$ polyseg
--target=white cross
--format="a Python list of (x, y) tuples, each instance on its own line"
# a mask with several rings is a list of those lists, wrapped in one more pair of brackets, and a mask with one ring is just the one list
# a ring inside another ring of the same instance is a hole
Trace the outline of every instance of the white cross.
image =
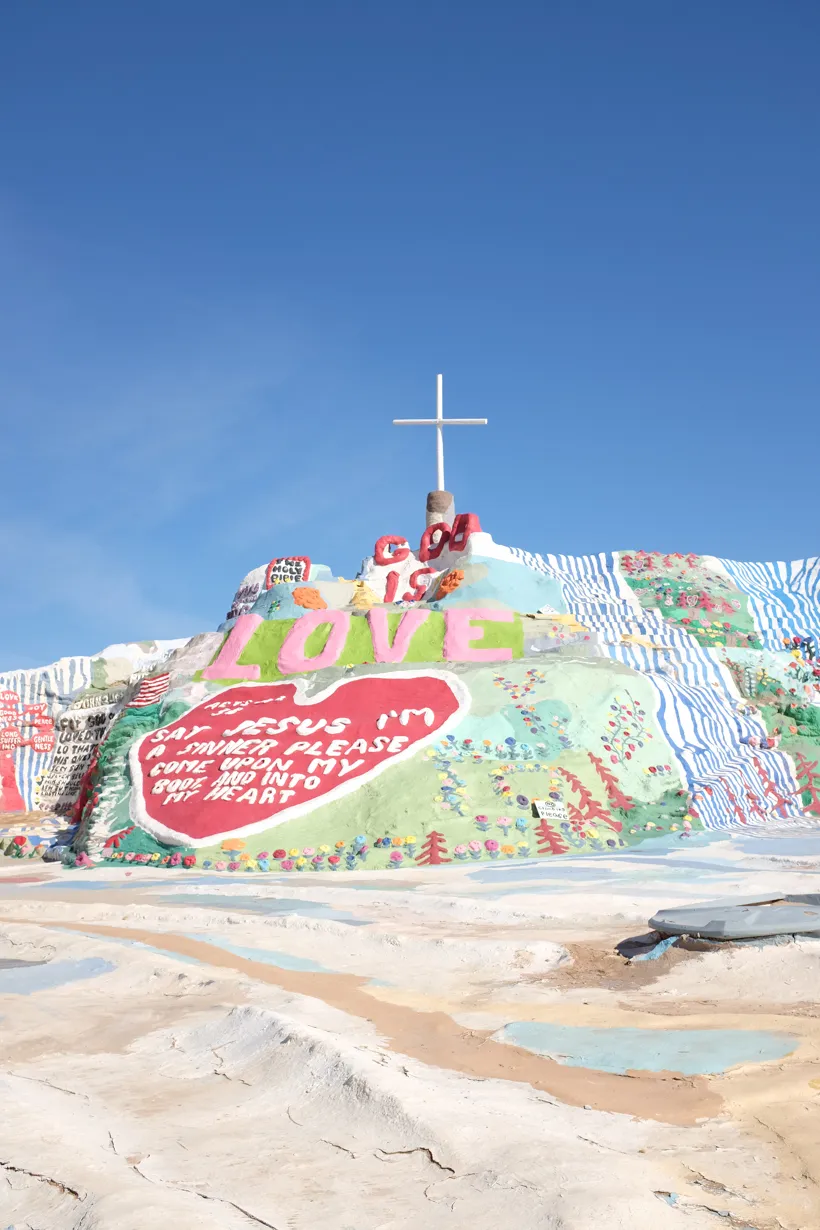
[(443, 427), (458, 425), (487, 425), (488, 420), (484, 418), (467, 418), (443, 419), (443, 375), (437, 374), (437, 410), (435, 419), (411, 419), (393, 420), (393, 425), (432, 425), (436, 427), (437, 439), (437, 490), (445, 490), (444, 479), (444, 460)]

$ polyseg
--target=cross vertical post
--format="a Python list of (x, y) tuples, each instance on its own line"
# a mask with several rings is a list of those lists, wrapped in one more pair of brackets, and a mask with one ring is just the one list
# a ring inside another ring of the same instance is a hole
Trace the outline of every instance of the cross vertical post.
[(444, 471), (443, 412), (443, 374), (437, 374), (437, 407), (436, 411), (437, 427), (437, 490), (445, 490)]
[(443, 374), (437, 374), (437, 392), (436, 415), (435, 419), (413, 419), (393, 420), (394, 425), (433, 425), (436, 429), (437, 491), (444, 491), (444, 449), (443, 430), (444, 426), (467, 425), (487, 425), (487, 418), (465, 419), (445, 419), (443, 415)]

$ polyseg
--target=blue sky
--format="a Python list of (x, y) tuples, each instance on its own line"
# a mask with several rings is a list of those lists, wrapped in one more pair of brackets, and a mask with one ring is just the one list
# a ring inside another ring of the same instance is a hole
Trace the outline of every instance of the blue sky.
[(392, 428), (390, 419), (433, 413), (435, 372), (444, 371), (447, 413), (489, 417), (490, 427), (449, 432), (447, 484), (499, 542), (569, 554), (628, 547), (692, 550), (743, 559), (817, 555), (820, 286), (820, 75), (816, 70), (820, 12), (815, 2), (660, 5), (649, 0), (363, 3), (180, 0), (32, 5), (13, 0), (0, 9), (0, 668), (34, 665), (125, 639), (182, 636), (217, 625), (242, 574), (274, 555), (306, 554), (349, 577), (383, 532), (418, 536), (435, 470), (431, 430)]

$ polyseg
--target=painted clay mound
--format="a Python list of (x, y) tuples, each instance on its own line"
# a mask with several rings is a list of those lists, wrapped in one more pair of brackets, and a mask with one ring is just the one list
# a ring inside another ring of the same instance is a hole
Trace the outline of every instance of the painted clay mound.
[[(533, 554), (496, 544), (472, 513), (427, 528), (416, 551), (400, 535), (383, 535), (355, 578), (347, 581), (306, 557), (277, 557), (245, 576), (218, 631), (141, 652), (119, 645), (96, 660), (71, 659), (40, 671), (0, 676), (0, 774), (7, 811), (39, 807), (51, 818), (41, 822), (43, 844), (66, 844), (65, 822), (77, 825), (73, 846), (80, 862), (102, 859), (227, 871), (388, 870), (418, 864), (500, 862), (627, 849), (648, 840), (685, 841), (699, 828), (813, 823), (820, 814), (820, 668), (814, 658), (820, 623), (820, 562), (757, 566), (691, 555), (632, 552), (578, 558)], [(3, 839), (19, 858), (35, 853), (34, 834), (8, 827)]]

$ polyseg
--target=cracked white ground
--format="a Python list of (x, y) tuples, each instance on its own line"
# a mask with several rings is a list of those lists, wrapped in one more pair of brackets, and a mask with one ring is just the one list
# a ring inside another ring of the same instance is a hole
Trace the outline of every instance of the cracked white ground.
[[(820, 970), (820, 942), (674, 956), (632, 967), (612, 951), (617, 941), (641, 932), (657, 907), (728, 895), (816, 891), (820, 860), (811, 841), (803, 857), (779, 858), (727, 839), (650, 860), (639, 852), (610, 859), (563, 860), (478, 879), (462, 866), (380, 876), (204, 878), (184, 872), (74, 872), (6, 859), (0, 874), (0, 1035), (2, 1039), (0, 1226), (24, 1230), (119, 1230), (274, 1227), (278, 1230), (387, 1230), (394, 1227), (649, 1230), (807, 1230), (820, 1224), (820, 1027), (815, 1000)], [(707, 1077), (641, 1068), (640, 1050), (628, 1076), (555, 1062), (498, 1042), (497, 1031), (513, 1020), (610, 1029), (760, 1031), (794, 1040), (786, 1057), (738, 1064)]]

